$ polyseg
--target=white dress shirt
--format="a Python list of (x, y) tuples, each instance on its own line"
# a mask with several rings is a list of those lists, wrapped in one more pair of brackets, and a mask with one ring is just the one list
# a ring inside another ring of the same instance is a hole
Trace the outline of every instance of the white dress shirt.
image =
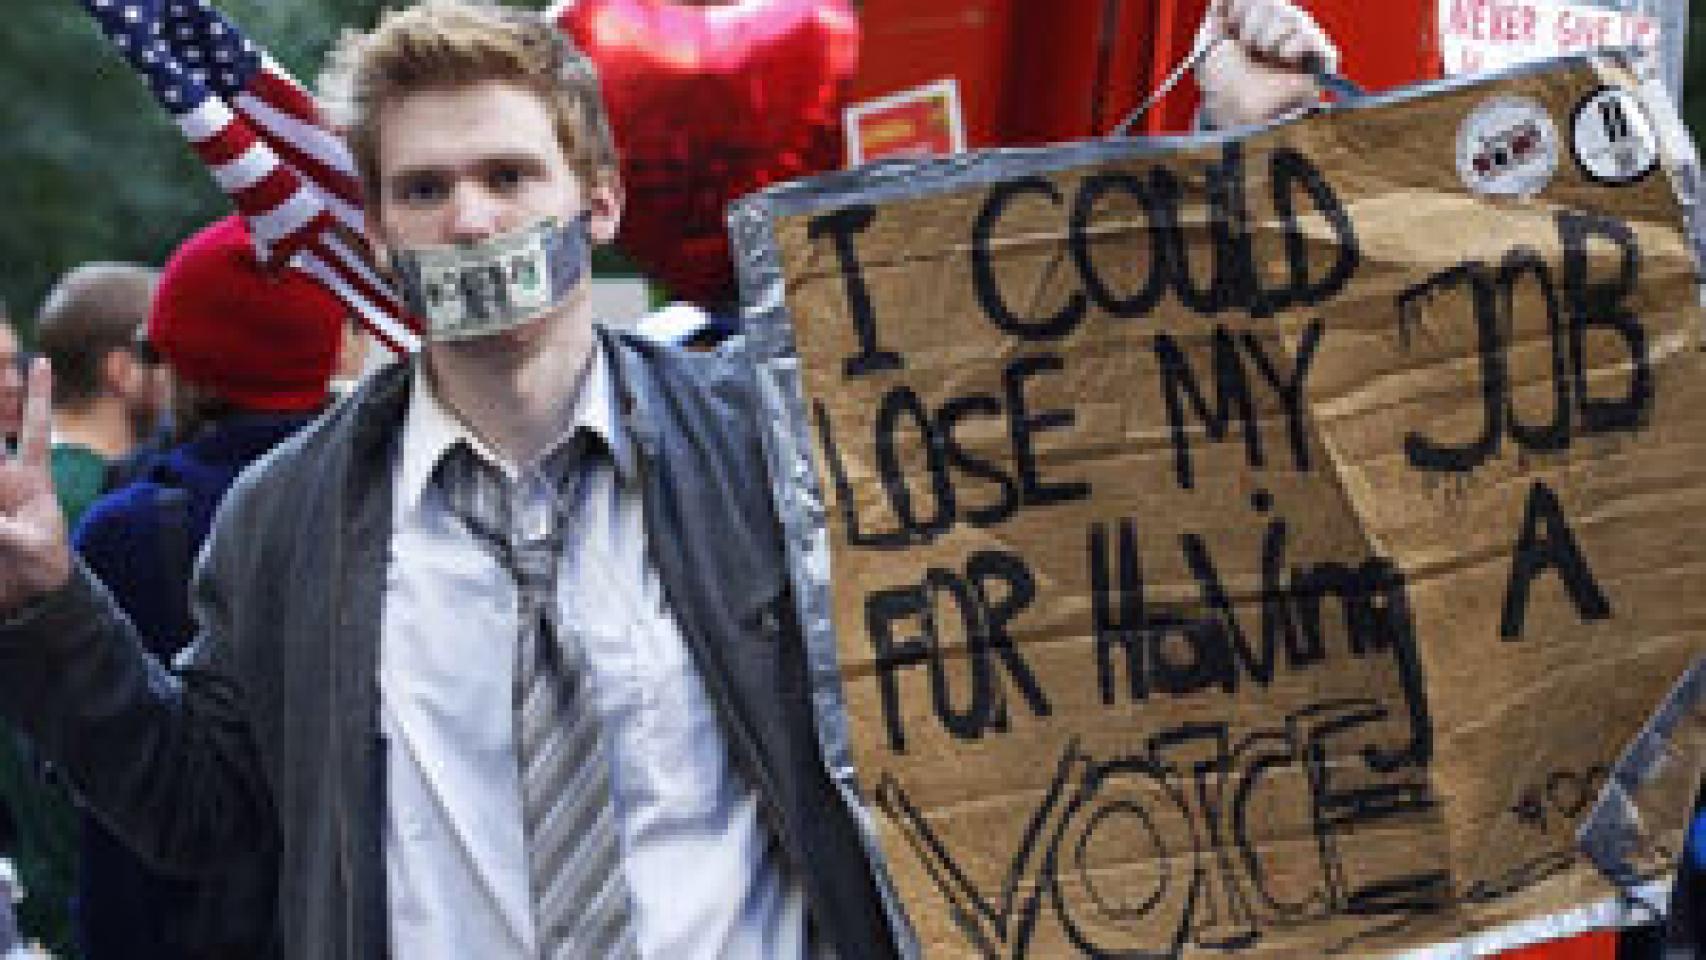
[[(449, 510), (432, 474), (443, 453), (461, 440), (504, 469), (533, 510), (555, 496), (533, 466), (520, 473), (502, 464), (436, 399), (424, 373), (415, 379), (396, 466), (393, 531), (384, 600), (379, 673), (387, 791), (384, 834), (392, 953), (410, 960), (531, 958), (535, 952), (511, 700), (516, 634), (516, 589), (510, 576)], [(806, 956), (803, 890), (784, 868), (754, 791), (732, 764), (713, 707), (665, 600), (647, 546), (631, 451), (615, 420), (612, 385), (596, 350), (569, 432), (591, 428), (608, 447), (589, 456), (581, 509), (568, 518), (558, 584), (560, 624), (587, 644), (597, 707), (604, 721), (641, 955), (672, 960), (792, 960)]]

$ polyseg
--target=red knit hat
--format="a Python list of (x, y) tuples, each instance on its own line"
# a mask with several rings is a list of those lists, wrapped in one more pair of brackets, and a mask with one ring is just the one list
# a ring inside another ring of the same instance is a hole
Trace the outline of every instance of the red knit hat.
[(247, 230), (240, 217), (230, 216), (212, 224), (185, 241), (165, 264), (146, 324), (149, 341), (177, 375), (243, 409), (267, 412), (309, 411), (325, 402), (348, 309), (322, 286), (296, 270), (266, 271), (259, 265)]

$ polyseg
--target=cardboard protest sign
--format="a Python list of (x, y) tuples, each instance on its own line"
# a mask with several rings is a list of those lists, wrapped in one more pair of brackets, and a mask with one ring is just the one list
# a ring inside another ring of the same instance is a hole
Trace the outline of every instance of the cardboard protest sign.
[(1574, 832), (1618, 754), (1705, 644), (1706, 372), (1687, 197), (1695, 180), (1691, 146), (1630, 75), (1604, 61), (1574, 60), (1485, 82), (1444, 84), (1235, 136), (1104, 142), (876, 166), (759, 194), (733, 214), (760, 380), (775, 421), (769, 438), (829, 764), (843, 777), (854, 766), (900, 897), (930, 957), (1380, 957), (1456, 941), (1503, 947), (1616, 919), (1599, 909), (1612, 890), (1574, 849)]

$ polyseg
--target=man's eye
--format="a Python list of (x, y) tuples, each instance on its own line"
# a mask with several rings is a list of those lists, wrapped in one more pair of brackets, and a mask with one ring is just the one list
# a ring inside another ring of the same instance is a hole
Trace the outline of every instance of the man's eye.
[(492, 168), (487, 175), (489, 189), (502, 194), (512, 193), (521, 187), (527, 176), (526, 171), (518, 165), (499, 165)]
[(448, 185), (442, 178), (423, 176), (403, 178), (396, 183), (393, 190), (394, 199), (407, 204), (424, 204), (440, 201), (448, 197)]

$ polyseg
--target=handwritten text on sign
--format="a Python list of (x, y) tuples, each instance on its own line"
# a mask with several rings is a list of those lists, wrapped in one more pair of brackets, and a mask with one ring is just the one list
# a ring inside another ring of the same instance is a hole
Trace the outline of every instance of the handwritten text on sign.
[(1623, 12), (1587, 3), (1572, 3), (1559, 0), (1438, 0), (1438, 17), (1442, 59), (1448, 75), (1498, 70), (1529, 61), (1607, 47), (1657, 48), (1660, 41), (1660, 23), (1654, 16)]
[[(1706, 544), (1680, 521), (1706, 505), (1694, 270), (1666, 174), (1632, 165), (1620, 184), (1589, 176), (1567, 153), (1580, 125), (1630, 106), (1585, 111), (1607, 78), (1587, 65), (1382, 107), (1315, 117), (1236, 142), (1107, 161), (1068, 147), (990, 179), (946, 179), (906, 200), (837, 202), (775, 222), (829, 527), (840, 664), (859, 770), (874, 802), (894, 877), (933, 956), (1368, 956), (1461, 937), (1597, 901), (1608, 892), (1571, 851), (1572, 831), (1613, 757), (1702, 644), (1706, 604), (1689, 584), (1706, 562)], [(1478, 194), (1463, 179), (1526, 163), (1547, 174), (1532, 197)], [(1548, 122), (1562, 132), (1515, 154), (1499, 145)], [(1491, 156), (1487, 171), (1457, 162), (1459, 149)]]

